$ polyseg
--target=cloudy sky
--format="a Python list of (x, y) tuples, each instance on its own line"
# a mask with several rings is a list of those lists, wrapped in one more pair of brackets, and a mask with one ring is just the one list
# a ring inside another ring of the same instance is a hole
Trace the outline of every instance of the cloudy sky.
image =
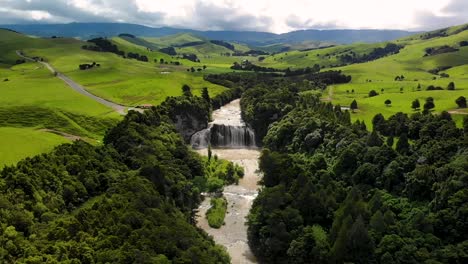
[(363, 28), (388, 29), (425, 30), (459, 24), (468, 23), (468, 0), (0, 0), (0, 24), (33, 23), (103, 22), (123, 22), (134, 23), (157, 27), (162, 26), (168, 26), (207, 30), (256, 30), (280, 33), (300, 29)]

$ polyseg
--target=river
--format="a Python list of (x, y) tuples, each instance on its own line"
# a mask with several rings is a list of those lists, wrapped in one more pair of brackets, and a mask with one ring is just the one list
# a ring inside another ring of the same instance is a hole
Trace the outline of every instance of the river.
[[(208, 225), (205, 215), (210, 206), (210, 198), (207, 196), (200, 206), (197, 218), (197, 225), (213, 237), (216, 243), (225, 246), (230, 255), (233, 264), (257, 263), (248, 245), (246, 219), (253, 202), (258, 193), (258, 183), (260, 176), (257, 171), (258, 169), (258, 160), (260, 153), (258, 149), (254, 147), (255, 143), (252, 138), (253, 132), (247, 128), (241, 118), (240, 100), (235, 100), (228, 104), (213, 112), (213, 122), (211, 122), (209, 128), (219, 125), (227, 127), (227, 129), (223, 129), (223, 135), (218, 135), (213, 136), (209, 135), (210, 131), (203, 131), (194, 137), (205, 137), (209, 138), (208, 140), (219, 142), (225, 142), (225, 144), (212, 149), (212, 153), (222, 159), (229, 160), (243, 167), (245, 173), (244, 177), (240, 180), (238, 185), (225, 186), (223, 193), (228, 202), (228, 208), (225, 220), (225, 225), (218, 229), (212, 228)], [(193, 138), (192, 144), (202, 148), (197, 150), (201, 155), (207, 155), (207, 149), (203, 146), (199, 146), (200, 139)], [(220, 130), (215, 130), (211, 129), (211, 133), (219, 133)], [(216, 140), (216, 138), (223, 138), (223, 140)]]

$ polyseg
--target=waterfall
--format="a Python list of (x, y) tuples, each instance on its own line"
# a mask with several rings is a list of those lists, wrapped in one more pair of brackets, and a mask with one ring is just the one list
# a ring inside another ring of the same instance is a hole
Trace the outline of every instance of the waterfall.
[(210, 124), (208, 128), (200, 131), (194, 134), (191, 138), (191, 144), (193, 148), (198, 149), (207, 148), (210, 143), (212, 147), (228, 148), (251, 148), (256, 147), (255, 136), (254, 131), (250, 128), (244, 125), (234, 125), (214, 124)]
[(233, 148), (237, 149), (244, 148), (255, 148), (256, 146), (254, 131), (244, 123), (241, 117), (240, 100), (235, 100), (230, 103), (213, 112), (213, 120), (206, 129), (199, 131), (191, 136), (191, 144), (194, 149), (201, 149), (206, 148), (210, 145), (214, 147), (223, 148)]

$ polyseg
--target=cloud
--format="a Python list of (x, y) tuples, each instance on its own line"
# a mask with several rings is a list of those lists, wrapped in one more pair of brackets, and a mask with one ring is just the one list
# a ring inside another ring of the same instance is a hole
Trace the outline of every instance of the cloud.
[(342, 27), (344, 27), (340, 22), (336, 21), (336, 20), (323, 22), (317, 21), (313, 19), (303, 19), (296, 15), (291, 15), (287, 17), (285, 22), (288, 27), (295, 30), (308, 29), (334, 29)]
[(434, 29), (452, 26), (461, 24), (468, 23), (468, 1), (464, 0), (451, 0), (438, 14), (434, 12), (428, 11), (419, 11), (415, 13), (415, 21), (418, 29), (427, 30)]
[[(0, 9), (0, 12), (10, 14), (5, 17), (0, 17), (0, 24), (23, 23), (29, 23), (37, 21), (41, 21), (50, 23), (83, 22), (125, 22), (155, 25), (163, 19), (164, 15), (159, 12), (147, 12), (140, 10), (134, 1), (118, 0), (77, 0), (73, 1), (47, 0), (4, 0), (6, 8)], [(49, 14), (49, 17), (45, 19), (38, 19), (30, 14), (33, 12), (43, 12)]]
[(468, 0), (355, 0), (351, 1), (337, 0), (289, 0), (285, 1), (273, 0), (0, 0), (0, 24), (27, 23), (110, 22), (121, 22), (141, 24), (149, 26), (170, 26), (206, 30), (241, 30), (283, 32), (300, 29), (365, 28), (426, 29), (432, 29), (467, 22)]
[(219, 30), (235, 30), (268, 31), (273, 23), (273, 18), (261, 15), (257, 16), (245, 13), (241, 8), (223, 5), (219, 5), (201, 0), (195, 2), (192, 16), (186, 21), (185, 25), (180, 26), (191, 27), (198, 29)]

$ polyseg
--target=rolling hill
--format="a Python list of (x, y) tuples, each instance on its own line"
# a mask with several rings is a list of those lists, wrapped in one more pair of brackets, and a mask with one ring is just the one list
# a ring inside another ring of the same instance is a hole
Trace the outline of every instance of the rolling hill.
[[(308, 51), (295, 51), (281, 53), (267, 57), (260, 65), (265, 67), (286, 68), (302, 68), (318, 64), (325, 70), (329, 69), (340, 70), (352, 76), (352, 80), (349, 84), (330, 86), (323, 98), (347, 107), (355, 98), (359, 106), (359, 111), (353, 115), (353, 119), (360, 119), (365, 121), (367, 125), (371, 125), (371, 120), (376, 113), (381, 113), (387, 116), (400, 111), (412, 114), (411, 101), (418, 99), (423, 105), (427, 97), (435, 98), (435, 111), (439, 112), (444, 110), (451, 111), (460, 124), (462, 118), (468, 111), (456, 108), (455, 100), (461, 96), (468, 97), (468, 76), (466, 72), (468, 65), (468, 47), (459, 45), (464, 41), (468, 41), (468, 24), (402, 38), (391, 42), (401, 47), (397, 54), (390, 54), (367, 61), (361, 61), (378, 48), (385, 48), (388, 43), (365, 44), (361, 43), (333, 47)], [(446, 88), (450, 82), (455, 82), (456, 90), (449, 92)], [(380, 95), (369, 98), (369, 92), (374, 89)], [(440, 87), (445, 90), (426, 90), (431, 86)], [(387, 106), (383, 103), (388, 99), (392, 102), (392, 106)], [(405, 76), (400, 80), (396, 80), (396, 76)], [(342, 60), (349, 54), (348, 60)], [(431, 49), (432, 54), (428, 54)]]
[[(183, 65), (161, 64), (158, 60), (172, 61), (171, 57), (162, 53), (149, 51), (144, 47), (123, 40), (113, 42), (123, 51), (144, 54), (152, 59), (148, 62), (120, 57), (113, 53), (84, 50), (81, 46), (91, 44), (79, 40), (67, 38), (33, 38), (8, 30), (0, 30), (0, 94), (0, 122), (1, 132), (4, 137), (0, 145), (0, 167), (6, 164), (12, 164), (25, 157), (48, 151), (58, 144), (77, 138), (81, 138), (95, 144), (99, 144), (105, 131), (122, 117), (110, 108), (104, 106), (72, 90), (39, 63), (25, 62), (16, 53), (17, 49), (32, 57), (39, 57), (48, 62), (57, 70), (85, 87), (90, 92), (107, 100), (130, 106), (147, 103), (156, 105), (169, 96), (181, 95), (181, 85), (188, 84), (192, 86), (194, 94), (200, 94), (203, 87), (208, 87), (212, 96), (226, 89), (204, 81), (202, 72), (187, 73), (186, 69), (192, 65), (200, 65), (187, 60), (181, 60)], [(101, 66), (86, 70), (80, 70), (78, 65), (96, 62)], [(206, 70), (218, 71), (214, 68)]]
[(281, 34), (277, 34), (265, 32), (241, 31), (202, 31), (187, 29), (169, 28), (171, 27), (154, 28), (135, 24), (117, 23), (72, 23), (68, 24), (45, 24), (23, 25), (0, 25), (0, 27), (12, 29), (26, 34), (44, 37), (58, 36), (69, 37), (76, 37), (84, 39), (92, 38), (97, 36), (108, 37), (116, 36), (122, 33), (130, 33), (137, 36), (154, 37), (160, 37), (182, 33), (189, 33), (210, 39), (214, 39), (228, 41), (240, 42), (256, 46), (260, 46), (284, 43), (298, 43), (311, 40), (323, 42), (329, 42), (347, 44), (357, 42), (379, 42), (386, 41), (414, 34), (414, 32), (403, 31), (399, 30), (303, 30)]

